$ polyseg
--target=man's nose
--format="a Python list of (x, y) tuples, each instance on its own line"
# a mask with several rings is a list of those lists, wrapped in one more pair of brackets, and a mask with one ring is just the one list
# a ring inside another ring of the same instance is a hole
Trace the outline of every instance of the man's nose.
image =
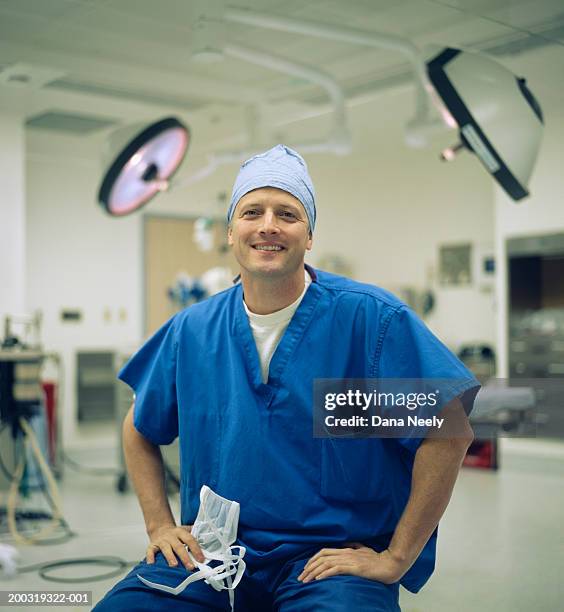
[(279, 230), (276, 216), (273, 211), (267, 211), (263, 214), (262, 221), (260, 231), (266, 233), (277, 233)]

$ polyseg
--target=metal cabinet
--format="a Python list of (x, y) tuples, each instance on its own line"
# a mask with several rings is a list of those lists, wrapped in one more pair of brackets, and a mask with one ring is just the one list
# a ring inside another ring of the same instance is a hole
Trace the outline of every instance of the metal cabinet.
[(115, 418), (115, 388), (114, 351), (101, 351), (77, 351), (76, 383), (78, 415), (79, 423), (102, 421), (106, 420), (111, 421)]

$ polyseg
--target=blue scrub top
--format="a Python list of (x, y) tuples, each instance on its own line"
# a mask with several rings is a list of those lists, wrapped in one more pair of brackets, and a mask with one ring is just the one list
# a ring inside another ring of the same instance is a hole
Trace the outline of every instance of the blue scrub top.
[[(471, 373), (428, 329), (411, 310), (390, 293), (376, 287), (309, 268), (313, 280), (272, 357), (267, 384), (263, 384), (258, 353), (243, 303), (243, 292), (240, 284), (176, 314), (142, 346), (118, 375), (135, 390), (134, 425), (138, 431), (155, 444), (169, 444), (179, 435), (181, 483), (181, 523), (193, 524), (198, 510), (200, 489), (205, 483), (220, 495), (240, 502), (239, 542), (246, 547), (250, 567), (286, 559), (308, 548), (343, 544), (348, 541), (364, 541), (384, 550), (409, 498), (414, 455), (422, 439), (313, 439), (312, 397), (315, 378), (436, 378), (457, 380), (436, 409), (460, 395), (469, 414), (479, 385)], [(411, 592), (417, 592), (435, 569), (436, 531), (401, 582)]]

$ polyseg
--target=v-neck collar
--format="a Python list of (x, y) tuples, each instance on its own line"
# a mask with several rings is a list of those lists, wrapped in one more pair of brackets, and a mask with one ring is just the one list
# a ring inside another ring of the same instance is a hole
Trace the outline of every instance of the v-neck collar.
[(265, 391), (279, 387), (282, 376), (289, 360), (309, 323), (322, 292), (321, 288), (317, 282), (317, 276), (315, 272), (310, 266), (306, 265), (307, 270), (311, 277), (312, 281), (280, 340), (270, 362), (268, 379), (266, 383), (262, 383), (260, 360), (248, 317), (243, 304), (243, 291), (242, 284), (238, 284), (235, 299), (236, 303), (235, 314), (236, 330), (243, 347), (245, 355), (245, 363), (248, 375), (256, 391)]

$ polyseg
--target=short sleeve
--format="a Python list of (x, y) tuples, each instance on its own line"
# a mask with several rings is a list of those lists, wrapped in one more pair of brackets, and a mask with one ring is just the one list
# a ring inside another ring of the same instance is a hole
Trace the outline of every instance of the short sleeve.
[(130, 386), (135, 391), (134, 418), (135, 429), (152, 442), (159, 445), (171, 443), (178, 436), (178, 412), (176, 387), (177, 353), (178, 344), (176, 335), (175, 318), (173, 317), (158, 330), (131, 358), (119, 372), (118, 378)]
[[(414, 379), (426, 381), (440, 381), (440, 398), (432, 413), (437, 414), (454, 398), (459, 397), (468, 416), (471, 412), (475, 398), (480, 386), (475, 377), (455, 355), (436, 337), (411, 309), (403, 305), (394, 312), (384, 333), (374, 369), (376, 379)], [(398, 439), (404, 446), (415, 452), (422, 440), (422, 437)]]

